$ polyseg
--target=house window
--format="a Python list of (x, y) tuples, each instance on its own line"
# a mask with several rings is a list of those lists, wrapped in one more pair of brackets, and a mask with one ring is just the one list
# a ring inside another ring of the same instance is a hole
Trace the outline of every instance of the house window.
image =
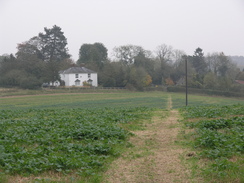
[(75, 74), (75, 78), (79, 78), (79, 74)]
[(86, 82), (90, 85), (92, 85), (93, 80), (90, 79)]
[(88, 78), (91, 78), (91, 74), (89, 72), (88, 74)]

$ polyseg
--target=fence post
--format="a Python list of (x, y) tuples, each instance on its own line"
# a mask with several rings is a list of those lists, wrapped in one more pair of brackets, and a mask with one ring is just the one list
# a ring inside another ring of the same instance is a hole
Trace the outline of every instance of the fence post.
[(188, 84), (187, 77), (188, 79), (187, 74), (188, 76), (187, 67), (187, 57), (185, 57), (185, 75), (186, 89), (186, 107), (188, 104)]

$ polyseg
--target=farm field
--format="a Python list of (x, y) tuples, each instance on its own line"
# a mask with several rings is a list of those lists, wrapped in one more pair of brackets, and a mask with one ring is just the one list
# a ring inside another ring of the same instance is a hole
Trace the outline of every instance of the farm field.
[(130, 93), (126, 92), (124, 93), (96, 93), (62, 94), (38, 95), (23, 96), (5, 97), (0, 98), (0, 109), (26, 109), (33, 108), (37, 109), (58, 108), (91, 108), (120, 107), (137, 107), (142, 106), (160, 108), (166, 108), (168, 93), (157, 92), (153, 93), (133, 92)]
[[(146, 130), (147, 123), (151, 123), (151, 119), (155, 113), (162, 111), (167, 111), (184, 107), (185, 103), (185, 99), (183, 94), (168, 93), (162, 92), (116, 92), (114, 93), (92, 93), (39, 95), (0, 97), (0, 182), (38, 182), (99, 182), (103, 181), (103, 172), (107, 170), (110, 164), (125, 152), (134, 145), (128, 141), (133, 134), (133, 132), (139, 130)], [(243, 115), (243, 110), (244, 101), (239, 99), (189, 95), (189, 106), (186, 110), (182, 109), (182, 114), (185, 118), (187, 127), (196, 128), (202, 125), (189, 125), (186, 121), (189, 119), (203, 117), (196, 114), (209, 114), (206, 111), (215, 115), (210, 117), (215, 118), (224, 117), (226, 118), (235, 115)], [(239, 122), (238, 124), (242, 124), (243, 118), (238, 118)], [(237, 126), (239, 129), (238, 133), (243, 130), (241, 126)], [(231, 155), (224, 157), (223, 162)], [(195, 114), (193, 111), (201, 111)], [(238, 144), (234, 148), (242, 143), (238, 141)], [(237, 150), (237, 154), (243, 152)]]
[(78, 175), (88, 177), (96, 174), (99, 178), (99, 172), (104, 169), (104, 165), (120, 154), (120, 148), (127, 146), (126, 140), (131, 135), (129, 131), (123, 128), (122, 126), (129, 128), (128, 124), (129, 122), (144, 118), (149, 116), (150, 109), (141, 107), (142, 108), (94, 109), (38, 109), (16, 110), (2, 110), (0, 116), (0, 168), (4, 173), (9, 174), (30, 175), (32, 174), (37, 175), (48, 171), (55, 172), (59, 172), (65, 174), (71, 173), (77, 175), (72, 177), (74, 181)]
[[(38, 95), (18, 96), (4, 97), (0, 97), (0, 109), (30, 109), (65, 108), (90, 108), (119, 107), (137, 107), (141, 106), (146, 107), (150, 107), (163, 109), (167, 108), (167, 102), (169, 94), (172, 96), (172, 103), (173, 108), (180, 108), (185, 106), (185, 95), (177, 93), (157, 92), (118, 92), (113, 93), (84, 93), (60, 94)], [(188, 105), (200, 105), (217, 104), (224, 105), (239, 104), (244, 104), (244, 99), (227, 98), (207, 96), (189, 95), (188, 100)]]
[(185, 117), (183, 121), (186, 126), (186, 131), (184, 131), (183, 136), (185, 139), (185, 143), (189, 145), (194, 152), (191, 159), (192, 163), (191, 165), (193, 169), (200, 169), (200, 176), (203, 176), (207, 182), (244, 182), (244, 105), (238, 105), (220, 106), (221, 105), (197, 106), (180, 109), (183, 117)]

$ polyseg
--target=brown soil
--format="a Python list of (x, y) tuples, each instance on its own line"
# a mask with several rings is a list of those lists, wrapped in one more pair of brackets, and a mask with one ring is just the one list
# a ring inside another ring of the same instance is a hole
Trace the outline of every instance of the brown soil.
[(134, 146), (126, 153), (112, 164), (111, 168), (107, 171), (106, 176), (107, 180), (104, 182), (115, 183), (147, 183), (151, 182), (160, 183), (164, 183), (179, 182), (184, 183), (193, 181), (189, 179), (190, 173), (188, 169), (184, 166), (179, 157), (187, 154), (185, 149), (183, 149), (178, 145), (175, 144), (180, 129), (178, 121), (179, 115), (177, 110), (171, 110), (172, 106), (171, 97), (169, 97), (168, 107), (168, 111), (158, 111), (154, 116), (150, 124), (147, 124), (146, 129), (142, 131), (137, 131), (133, 132), (135, 135), (130, 141)]

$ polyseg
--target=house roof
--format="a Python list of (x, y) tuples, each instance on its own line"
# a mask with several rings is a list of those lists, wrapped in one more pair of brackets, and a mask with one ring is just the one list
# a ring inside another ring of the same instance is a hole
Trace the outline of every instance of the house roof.
[(84, 67), (72, 67), (66, 70), (60, 71), (60, 74), (64, 74), (79, 73), (96, 73), (96, 72), (91, 70)]
[(244, 81), (240, 80), (235, 80), (236, 82), (240, 84), (244, 84)]

